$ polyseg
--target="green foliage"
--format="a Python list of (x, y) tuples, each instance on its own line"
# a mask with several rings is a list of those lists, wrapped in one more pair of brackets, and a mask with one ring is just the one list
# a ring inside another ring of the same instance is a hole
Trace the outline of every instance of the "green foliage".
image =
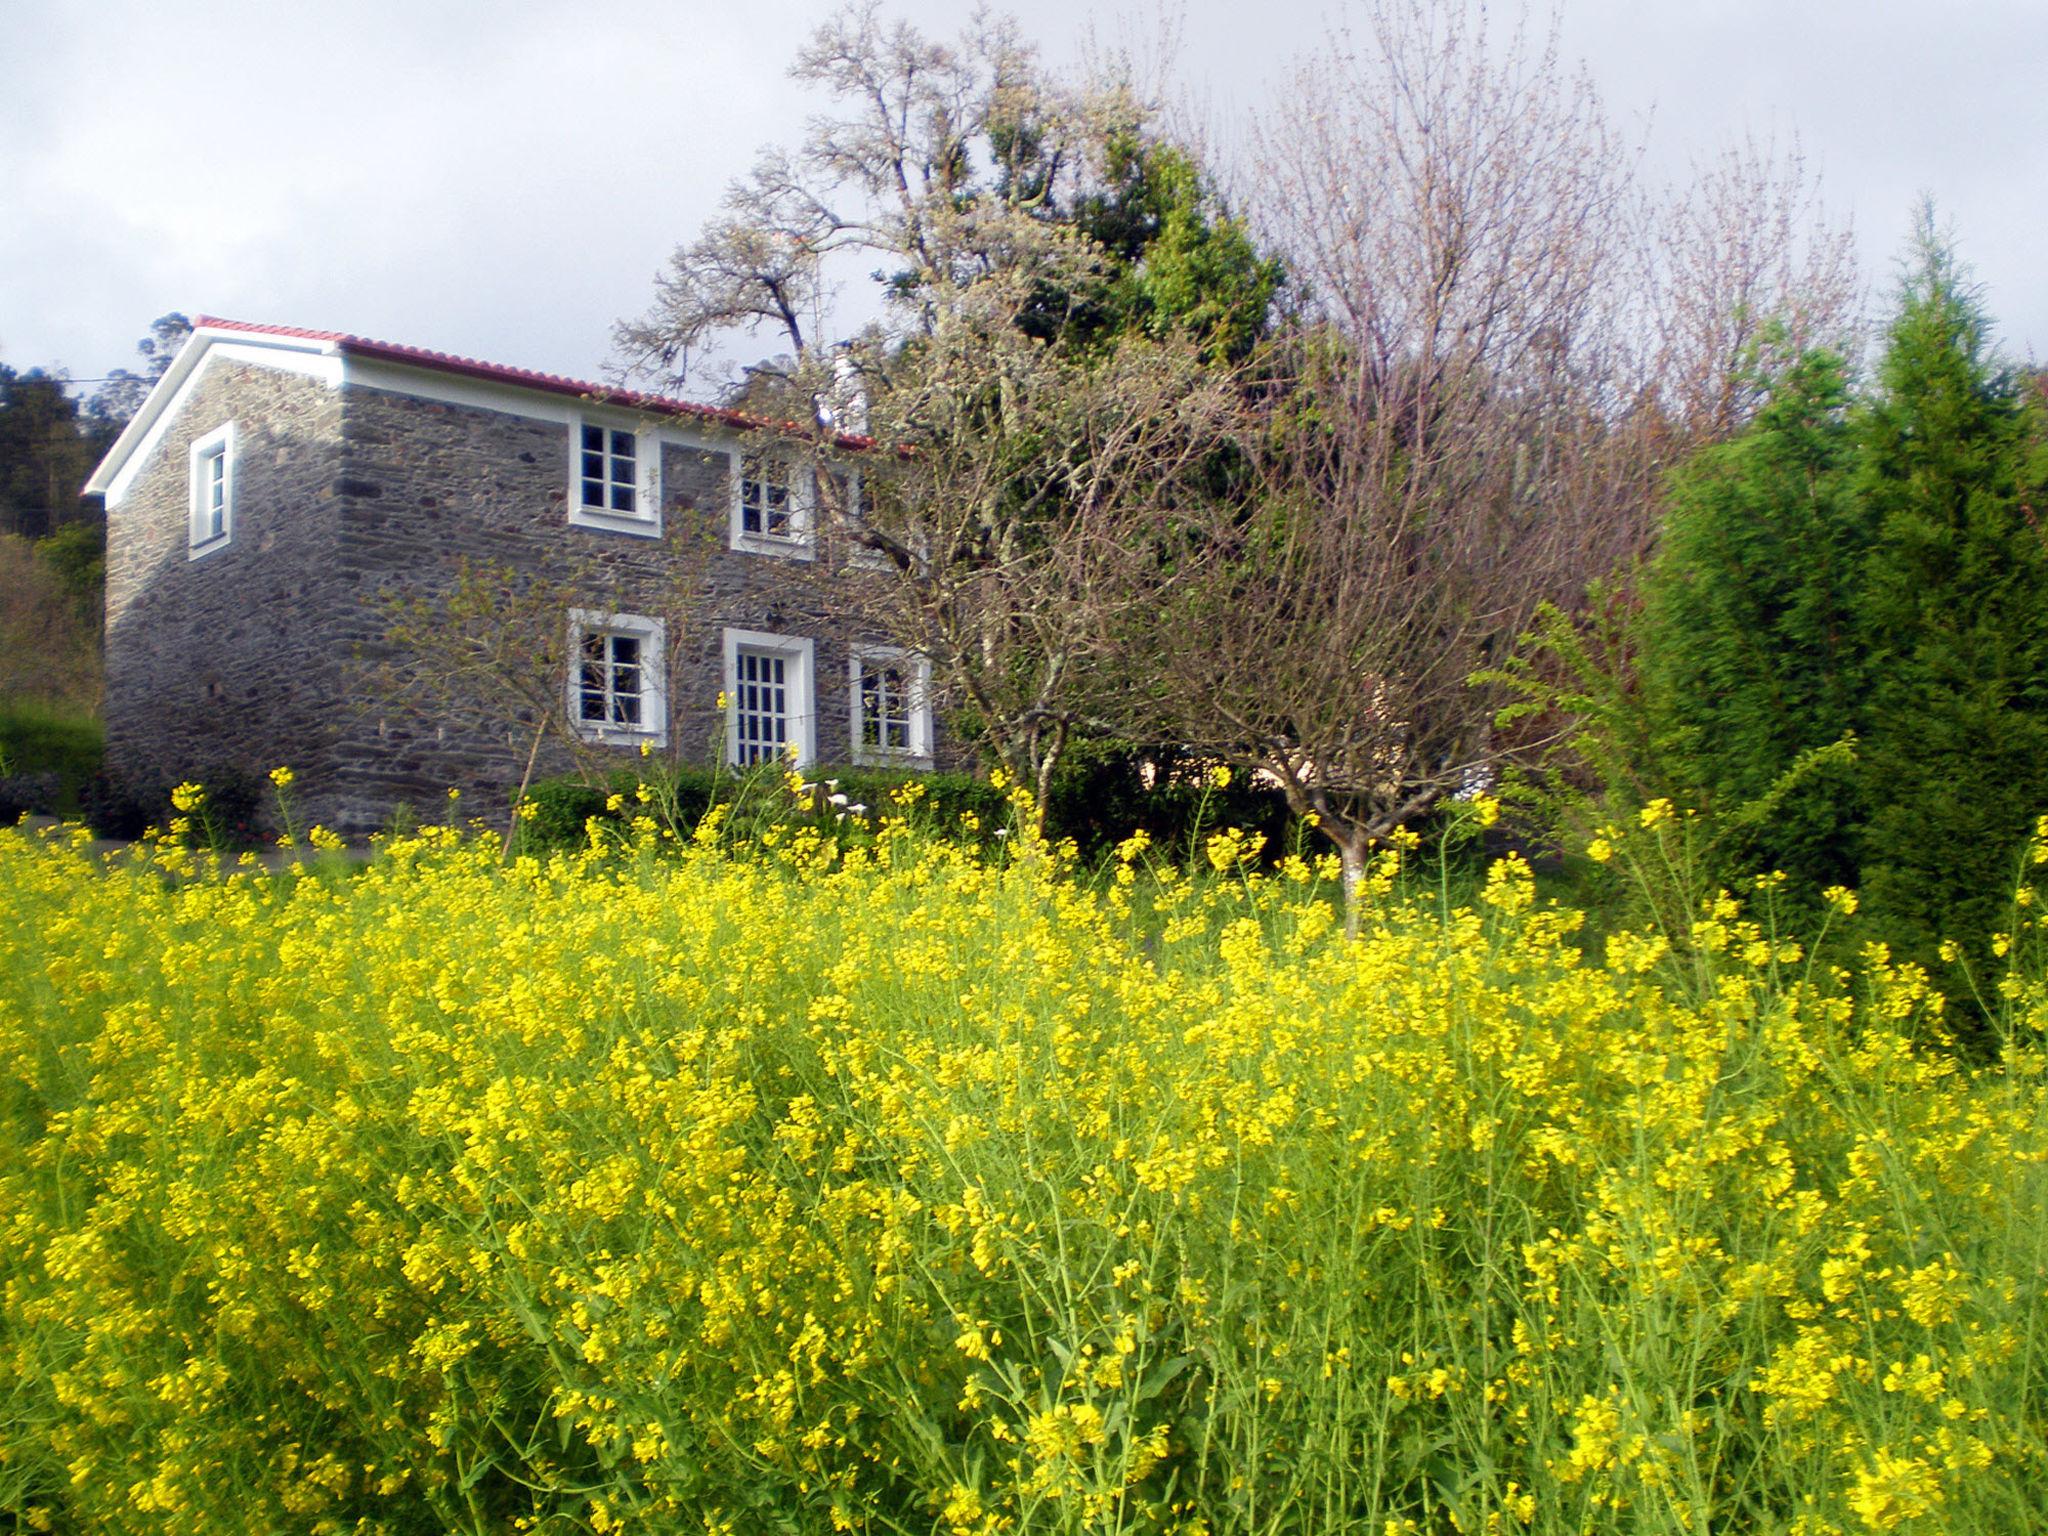
[[(1729, 870), (1785, 870), (1805, 891), (1854, 882), (1859, 809), (1844, 752), (1809, 760), (1806, 755), (1854, 738), (1866, 660), (1851, 616), (1870, 539), (1868, 514), (1849, 490), (1854, 453), (1843, 364), (1828, 353), (1800, 357), (1778, 379), (1761, 381), (1767, 401), (1745, 434), (1697, 454), (1673, 475), (1661, 549), (1644, 579), (1641, 636), (1644, 710), (1656, 739), (1654, 759), (1673, 782), (1664, 792), (1723, 818), (1727, 833), (1724, 863)], [(1783, 778), (1802, 759), (1807, 765), (1795, 784)]]
[(89, 715), (31, 702), (16, 702), (0, 705), (0, 772), (56, 772), (77, 785), (98, 770), (103, 755), (104, 735), (99, 721)]
[(64, 579), (27, 539), (0, 533), (0, 706), (34, 699), (61, 711), (89, 713), (96, 707), (100, 690), (99, 617), (82, 612), (83, 605), (67, 590)]
[(84, 418), (103, 450), (138, 411), (155, 384), (164, 376), (194, 329), (186, 315), (171, 311), (152, 322), (149, 335), (139, 340), (134, 350), (142, 365), (141, 372), (116, 367), (84, 405)]
[(1871, 680), (1863, 757), (1872, 807), (1863, 848), (1865, 898), (1880, 932), (1913, 958), (1933, 963), (1938, 934), (1981, 948), (1999, 919), (2017, 851), (2048, 799), (2048, 547), (2043, 544), (2039, 510), (2048, 503), (2048, 464), (2040, 408), (1990, 356), (1985, 315), (1951, 253), (1923, 219), (1916, 255), (1879, 375), (1880, 391), (1859, 419), (1856, 494), (1877, 532), (1858, 612)]
[(11, 822), (23, 813), (64, 814), (77, 810), (84, 790), (100, 769), (104, 748), (103, 731), (97, 719), (43, 703), (20, 701), (0, 705), (0, 822)]
[(1103, 332), (1142, 331), (1157, 338), (1180, 332), (1194, 337), (1212, 362), (1241, 362), (1265, 333), (1272, 305), (1286, 278), (1282, 261), (1260, 253), (1244, 224), (1221, 207), (1194, 157), (1182, 148), (1129, 131), (1112, 135), (1105, 151), (1105, 187), (1079, 202), (1073, 222), (1110, 257), (1111, 274), (1104, 297), (1095, 307), (1095, 324)]
[[(861, 806), (870, 816), (905, 813), (895, 797), (906, 786), (915, 786), (915, 799), (906, 811), (922, 829), (988, 846), (1011, 824), (1007, 794), (977, 775), (949, 772), (915, 774), (892, 770), (812, 766), (802, 776), (825, 790), (806, 804), (790, 793), (780, 768), (743, 774), (691, 765), (636, 763), (598, 779), (571, 774), (535, 782), (525, 796), (532, 809), (520, 819), (520, 847), (527, 852), (581, 848), (592, 817), (611, 832), (623, 832), (636, 815), (649, 814), (686, 837), (714, 804), (726, 807), (727, 823), (752, 832), (769, 825), (814, 824), (848, 807)], [(1099, 864), (1125, 839), (1140, 831), (1171, 858), (1197, 863), (1204, 837), (1223, 826), (1263, 836), (1266, 851), (1277, 857), (1296, 831), (1280, 794), (1239, 776), (1219, 786), (1212, 763), (1168, 748), (1138, 749), (1116, 743), (1090, 742), (1074, 747), (1055, 776), (1044, 832), (1053, 841), (1072, 840), (1083, 865)]]
[(1120, 743), (1090, 740), (1071, 745), (1052, 786), (1047, 815), (1047, 835), (1055, 840), (1072, 838), (1085, 865), (1099, 862), (1125, 839), (1142, 830), (1154, 846), (1194, 864), (1202, 837), (1222, 827), (1236, 827), (1263, 837), (1267, 851), (1276, 854), (1286, 848), (1293, 823), (1281, 793), (1240, 774), (1219, 787), (1214, 761), (1168, 746), (1139, 748)]
[(1673, 473), (1662, 548), (1643, 578), (1641, 616), (1606, 628), (1550, 615), (1511, 674), (1525, 698), (1503, 718), (1511, 725), (1549, 710), (1564, 720), (1581, 781), (1557, 774), (1540, 786), (1555, 808), (1561, 783), (1578, 791), (1579, 835), (1666, 797), (1697, 813), (1694, 904), (1716, 885), (1783, 870), (1783, 909), (1811, 916), (1827, 886), (1861, 888), (1858, 939), (1878, 938), (1934, 973), (1954, 1004), (1969, 1004), (1997, 932), (2010, 925), (2012, 880), (2023, 843), (2048, 805), (2048, 557), (2037, 510), (2048, 502), (2048, 450), (2040, 402), (1991, 357), (1985, 318), (1951, 251), (1924, 221), (1873, 391), (1852, 401), (1839, 359), (1812, 353), (1768, 381), (1766, 404), (1739, 438), (1704, 450)]
[(746, 772), (660, 762), (620, 768), (598, 780), (575, 774), (541, 780), (529, 787), (525, 800), (534, 809), (520, 820), (520, 847), (530, 852), (584, 847), (592, 818), (608, 831), (622, 834), (637, 815), (650, 815), (686, 838), (714, 805), (726, 807), (727, 820), (754, 831), (769, 825), (811, 824), (854, 805), (875, 816), (890, 810), (892, 794), (909, 783), (920, 786), (916, 817), (924, 824), (957, 835), (965, 818), (974, 818), (985, 835), (1005, 825), (1009, 813), (1005, 796), (984, 780), (962, 773), (915, 774), (875, 769), (815, 767), (805, 770), (805, 781), (824, 786), (823, 793), (803, 803), (788, 790), (783, 771), (774, 765)]
[(1544, 837), (1568, 845), (1584, 842), (1608, 816), (1629, 813), (1663, 792), (1669, 775), (1657, 761), (1654, 727), (1647, 714), (1637, 676), (1639, 608), (1627, 594), (1603, 582), (1594, 583), (1582, 613), (1571, 614), (1548, 602), (1539, 606), (1534, 625), (1499, 669), (1480, 674), (1476, 681), (1502, 684), (1512, 700), (1496, 714), (1496, 728), (1529, 742), (1501, 787), (1501, 798)]
[(108, 439), (87, 436), (65, 378), (36, 369), (22, 373), (0, 363), (0, 530), (37, 538), (82, 513), (80, 490)]
[[(164, 781), (112, 776), (100, 769), (95, 755), (90, 775), (82, 779), (67, 814), (74, 812), (100, 838), (133, 843), (152, 831), (176, 833), (168, 840), (222, 852), (268, 849), (281, 825), (291, 831), (288, 805), (264, 777), (239, 768), (220, 766), (193, 773), (186, 783), (198, 787), (197, 810), (188, 814), (173, 802), (178, 787)], [(182, 832), (175, 832), (181, 818), (186, 823)], [(92, 725), (96, 745), (98, 725)]]
[(76, 607), (81, 620), (95, 630), (100, 627), (104, 598), (106, 542), (106, 526), (102, 518), (94, 517), (65, 523), (35, 544), (35, 554), (51, 572)]

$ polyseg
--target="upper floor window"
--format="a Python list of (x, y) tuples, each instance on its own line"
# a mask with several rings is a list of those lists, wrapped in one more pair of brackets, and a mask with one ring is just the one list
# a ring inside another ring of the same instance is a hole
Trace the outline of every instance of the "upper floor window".
[(932, 761), (933, 725), (930, 692), (930, 663), (924, 658), (894, 647), (856, 646), (850, 655), (851, 739), (856, 764), (899, 764), (928, 767)]
[(578, 418), (572, 424), (571, 504), (570, 521), (575, 525), (648, 535), (660, 533), (659, 438), (617, 425)]
[(775, 538), (793, 538), (797, 535), (791, 468), (788, 463), (771, 456), (750, 455), (743, 458), (740, 486), (741, 528), (745, 533)]
[(646, 739), (664, 745), (667, 731), (665, 626), (662, 620), (640, 616), (577, 610), (571, 611), (569, 699), (570, 717), (585, 740), (630, 745)]
[(768, 452), (750, 452), (737, 455), (732, 512), (732, 546), (741, 550), (807, 559), (811, 556), (813, 514), (816, 498), (801, 465), (789, 456)]
[(581, 427), (582, 447), (581, 504), (584, 508), (637, 515), (635, 500), (637, 485), (636, 441), (633, 433), (586, 423)]
[(234, 512), (234, 422), (229, 422), (193, 442), (190, 452), (189, 550), (193, 559), (224, 546), (232, 539)]

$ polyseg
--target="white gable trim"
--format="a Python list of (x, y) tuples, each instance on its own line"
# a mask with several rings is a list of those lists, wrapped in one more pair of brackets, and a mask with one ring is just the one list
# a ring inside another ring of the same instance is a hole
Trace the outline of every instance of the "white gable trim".
[(316, 379), (330, 389), (351, 385), (562, 425), (569, 430), (584, 418), (635, 426), (648, 441), (700, 451), (732, 452), (737, 432), (708, 431), (670, 421), (661, 413), (504, 382), (456, 376), (433, 369), (349, 354), (341, 342), (203, 326), (197, 329), (85, 485), (86, 493), (104, 495), (110, 507), (118, 504), (215, 358), (284, 370)]
[(281, 369), (316, 379), (330, 389), (343, 383), (343, 360), (335, 343), (202, 327), (196, 330), (84, 486), (86, 494), (103, 494), (109, 507), (117, 506), (215, 360)]

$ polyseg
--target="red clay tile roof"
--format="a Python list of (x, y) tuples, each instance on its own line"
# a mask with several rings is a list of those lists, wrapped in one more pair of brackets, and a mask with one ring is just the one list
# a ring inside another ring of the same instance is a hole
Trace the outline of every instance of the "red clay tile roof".
[[(253, 323), (202, 315), (194, 319), (194, 327), (330, 343), (346, 354), (522, 387), (650, 412), (707, 421), (735, 429), (806, 433), (810, 430), (795, 422), (773, 420), (742, 412), (530, 370), (336, 332)], [(857, 450), (873, 447), (872, 438), (842, 433), (834, 437), (835, 446)]]

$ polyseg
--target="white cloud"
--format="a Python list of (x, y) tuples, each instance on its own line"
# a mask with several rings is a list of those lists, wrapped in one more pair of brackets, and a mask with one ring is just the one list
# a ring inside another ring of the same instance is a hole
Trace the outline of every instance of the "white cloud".
[[(797, 42), (831, 6), (788, 0), (743, 5), (605, 0), (580, 5), (362, 0), (312, 7), (234, 0), (211, 4), (13, 0), (0, 89), (0, 355), (17, 366), (61, 361), (83, 376), (124, 364), (151, 318), (171, 307), (346, 330), (578, 374), (603, 369), (612, 324), (647, 303), (656, 266), (703, 222), (764, 141), (795, 139), (810, 106), (784, 74)], [(1748, 130), (1800, 134), (1836, 205), (1851, 208), (1880, 277), (1922, 189), (1940, 200), (2015, 349), (2048, 350), (2048, 286), (2039, 281), (2033, 226), (2048, 198), (2048, 109), (2029, 74), (2048, 53), (2048, 12), (2025, 0), (1930, 11), (1906, 0), (1646, 4), (1639, 0), (1567, 0), (1566, 47), (1586, 56), (1614, 111), (1633, 120), (1654, 112), (1648, 172), (1674, 176)], [(1259, 8), (1201, 0), (1186, 7), (1180, 70), (1189, 91), (1225, 112), (1255, 101), (1289, 56), (1322, 36), (1323, 6), (1286, 0)], [(1073, 57), (1092, 11), (1079, 0), (1033, 4), (1030, 27), (1055, 57)], [(897, 9), (923, 27), (951, 33), (965, 13), (945, 0), (916, 0)], [(1145, 44), (1151, 23), (1138, 18), (1104, 30)]]

